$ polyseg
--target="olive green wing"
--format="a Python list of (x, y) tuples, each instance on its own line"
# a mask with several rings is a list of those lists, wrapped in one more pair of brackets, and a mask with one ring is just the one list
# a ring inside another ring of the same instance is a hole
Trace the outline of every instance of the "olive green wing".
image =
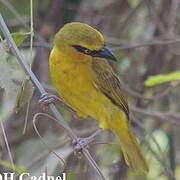
[(115, 74), (112, 68), (108, 63), (106, 60), (98, 59), (99, 58), (94, 58), (93, 60), (92, 67), (94, 74), (94, 82), (95, 84), (103, 93), (105, 95), (117, 106), (124, 111), (128, 118), (129, 118), (129, 109), (126, 97), (125, 96), (121, 87), (121, 84), (119, 79)]

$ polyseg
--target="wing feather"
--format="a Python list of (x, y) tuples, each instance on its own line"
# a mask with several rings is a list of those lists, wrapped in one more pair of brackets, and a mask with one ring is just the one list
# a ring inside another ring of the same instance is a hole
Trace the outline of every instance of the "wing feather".
[(125, 96), (121, 87), (121, 84), (119, 79), (114, 72), (112, 68), (108, 63), (106, 60), (98, 59), (99, 58), (95, 58), (93, 59), (92, 68), (95, 75), (94, 80), (94, 82), (99, 89), (117, 106), (122, 110), (124, 111), (128, 118), (129, 118), (129, 109), (126, 97)]

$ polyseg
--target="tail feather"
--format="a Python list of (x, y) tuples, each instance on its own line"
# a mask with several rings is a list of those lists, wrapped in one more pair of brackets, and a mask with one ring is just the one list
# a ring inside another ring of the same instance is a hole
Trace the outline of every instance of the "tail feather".
[(149, 171), (148, 166), (144, 157), (136, 140), (132, 133), (128, 130), (127, 131), (119, 132), (121, 131), (115, 132), (118, 136), (120, 140), (120, 145), (125, 159), (127, 164), (133, 171), (133, 172), (138, 173), (147, 173)]

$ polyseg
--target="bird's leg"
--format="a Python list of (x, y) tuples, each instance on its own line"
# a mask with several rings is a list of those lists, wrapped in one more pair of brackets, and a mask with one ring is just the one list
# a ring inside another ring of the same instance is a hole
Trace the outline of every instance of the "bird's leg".
[(102, 131), (102, 129), (98, 129), (98, 130), (88, 137), (84, 138), (78, 138), (77, 141), (73, 141), (74, 151), (77, 152), (81, 151), (83, 147), (84, 149), (86, 147), (95, 140), (95, 137), (99, 135)]
[(46, 109), (49, 104), (54, 103), (58, 101), (62, 102), (62, 99), (58, 97), (55, 95), (47, 93), (43, 93), (45, 94), (42, 94), (38, 102), (38, 103), (40, 106), (41, 107), (44, 109)]

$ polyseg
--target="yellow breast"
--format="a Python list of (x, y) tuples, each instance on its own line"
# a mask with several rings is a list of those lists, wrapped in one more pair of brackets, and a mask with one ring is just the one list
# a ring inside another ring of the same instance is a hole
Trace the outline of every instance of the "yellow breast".
[(53, 83), (57, 90), (59, 94), (64, 100), (64, 101), (74, 109), (80, 117), (85, 117), (89, 116), (100, 121), (100, 126), (105, 129), (107, 125), (107, 119), (112, 119), (112, 113), (114, 116), (114, 111), (119, 111), (117, 107), (113, 105), (111, 101), (93, 84), (93, 72), (90, 64), (86, 63), (79, 63), (67, 60), (65, 56), (59, 52), (57, 48), (53, 48), (50, 57), (50, 72)]

